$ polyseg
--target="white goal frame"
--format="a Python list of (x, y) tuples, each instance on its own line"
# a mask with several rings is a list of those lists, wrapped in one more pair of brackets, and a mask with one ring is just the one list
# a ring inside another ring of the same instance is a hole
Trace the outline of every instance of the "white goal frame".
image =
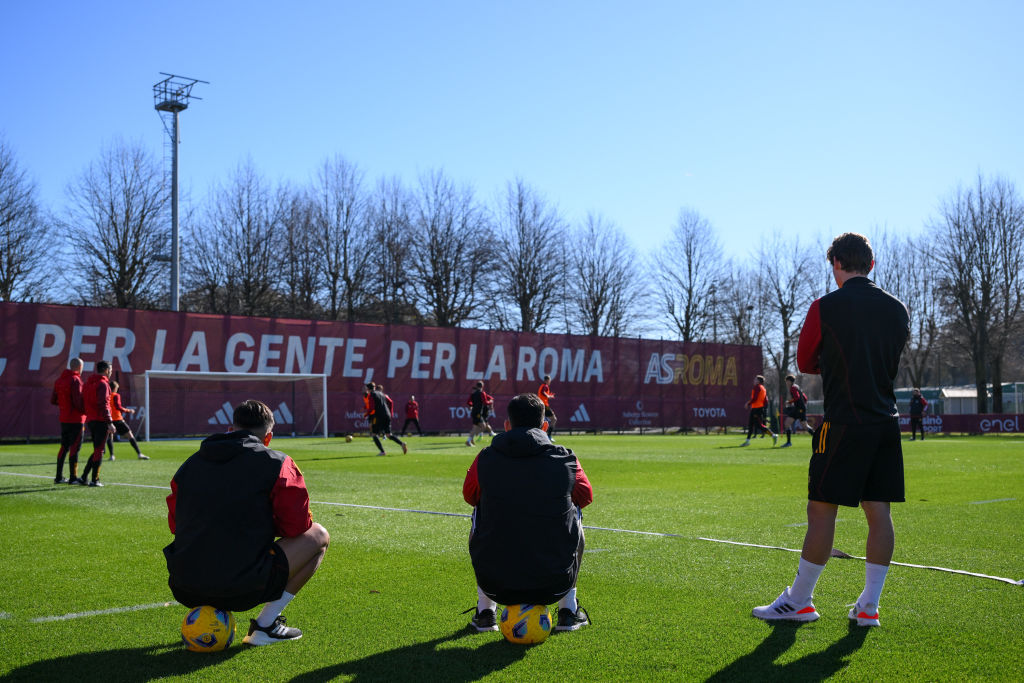
[(294, 373), (257, 373), (197, 371), (161, 371), (147, 370), (144, 374), (145, 442), (150, 441), (150, 378), (174, 379), (243, 380), (264, 380), (276, 382), (284, 382), (298, 380), (320, 379), (323, 405), (322, 436), (326, 440), (328, 436), (327, 374), (321, 373), (308, 374)]

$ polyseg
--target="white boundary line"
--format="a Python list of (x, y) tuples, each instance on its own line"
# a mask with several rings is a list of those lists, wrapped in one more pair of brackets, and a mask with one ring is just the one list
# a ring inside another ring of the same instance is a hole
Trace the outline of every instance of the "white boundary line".
[(30, 623), (41, 623), (63, 621), (80, 618), (110, 614), (116, 614), (158, 608), (174, 606), (181, 604), (175, 601), (169, 602), (153, 603), (149, 604), (88, 611), (55, 616), (51, 616), (31, 618), (27, 620)]
[(999, 499), (986, 500), (978, 501), (974, 501), (969, 504), (975, 505), (993, 503), (1015, 501), (1017, 498), (1001, 498)]
[[(414, 509), (321, 501), (309, 501), (313, 504), (387, 511), (406, 512), (439, 516), (470, 518), (469, 514)], [(1014, 585), (1024, 585), (1024, 581), (943, 567), (899, 562), (890, 562), (894, 565), (925, 569), (994, 580)], [(680, 534), (588, 526), (584, 525), (585, 529), (673, 538), (693, 538)], [(800, 552), (800, 550), (783, 547), (734, 541), (704, 537), (696, 537), (697, 540), (757, 548), (781, 550), (789, 552)], [(121, 483), (113, 483), (109, 485), (169, 490), (169, 487), (149, 485)], [(21, 476), (35, 478), (50, 478), (44, 475), (0, 471), (0, 475)], [(832, 556), (863, 560), (866, 558), (844, 554)], [(121, 610), (128, 611), (133, 608), (115, 608)], [(142, 609), (160, 605), (151, 605)], [(87, 616), (93, 613), (82, 613)]]

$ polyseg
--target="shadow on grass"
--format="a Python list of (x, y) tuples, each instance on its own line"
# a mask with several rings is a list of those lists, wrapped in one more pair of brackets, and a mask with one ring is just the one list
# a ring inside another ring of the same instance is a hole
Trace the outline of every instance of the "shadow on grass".
[(172, 643), (136, 648), (105, 650), (76, 654), (35, 662), (13, 670), (3, 677), (3, 681), (73, 681), (77, 682), (93, 680), (116, 681), (148, 681), (161, 679), (171, 676), (186, 676), (224, 662), (244, 650), (236, 645), (217, 653), (196, 653), (185, 650), (180, 640)]
[(0, 496), (12, 495), (28, 493), (33, 493), (43, 491), (52, 491), (56, 489), (70, 489), (70, 487), (65, 484), (54, 484), (43, 487), (25, 488), (18, 488), (10, 487), (14, 490), (3, 490), (8, 487), (0, 487)]
[(771, 632), (752, 652), (737, 659), (707, 679), (708, 683), (723, 683), (727, 681), (794, 681), (821, 681), (835, 675), (849, 664), (848, 657), (862, 646), (870, 628), (857, 626), (852, 620), (848, 625), (848, 633), (824, 650), (810, 654), (788, 664), (775, 664), (776, 660), (794, 644), (800, 624), (789, 622), (770, 624)]
[(429, 641), (381, 652), (362, 658), (325, 667), (301, 674), (291, 679), (292, 683), (315, 683), (332, 680), (342, 675), (351, 676), (355, 682), (409, 680), (442, 680), (456, 682), (474, 681), (500, 670), (523, 658), (529, 648), (509, 643), (503, 639), (491, 640), (478, 648), (437, 648), (442, 644), (465, 637), (477, 637), (475, 633), (464, 628), (449, 635)]

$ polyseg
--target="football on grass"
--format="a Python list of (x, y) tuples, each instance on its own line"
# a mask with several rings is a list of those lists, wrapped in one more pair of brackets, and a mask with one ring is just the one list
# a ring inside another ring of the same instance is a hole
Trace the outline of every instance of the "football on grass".
[(542, 605), (518, 604), (520, 605), (510, 605), (503, 609), (500, 616), (499, 624), (501, 632), (508, 641), (519, 644), (534, 644), (543, 642), (550, 634), (552, 628), (550, 614), (546, 606)]
[(225, 649), (232, 643), (235, 633), (235, 619), (230, 611), (217, 609), (211, 606), (201, 606), (192, 609), (187, 613), (182, 623), (181, 629), (182, 639), (187, 649), (194, 652), (215, 652)]
[(350, 443), (351, 441), (352, 443), (353, 439), (352, 435), (346, 435), (345, 440), (345, 441)]

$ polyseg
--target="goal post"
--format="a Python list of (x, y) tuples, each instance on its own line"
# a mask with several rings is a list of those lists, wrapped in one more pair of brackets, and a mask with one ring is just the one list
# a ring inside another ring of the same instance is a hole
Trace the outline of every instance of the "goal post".
[[(307, 423), (313, 427), (304, 433), (320, 434), (325, 440), (329, 434), (328, 428), (327, 375), (323, 373), (310, 374), (290, 373), (253, 373), (146, 370), (144, 374), (143, 398), (145, 441), (149, 441), (152, 435), (151, 410), (155, 403), (151, 393), (154, 381), (165, 380), (178, 383), (189, 382), (191, 386), (202, 386), (206, 383), (217, 383), (217, 388), (209, 391), (192, 390), (168, 399), (174, 409), (210, 412), (212, 416), (207, 419), (208, 425), (230, 425), (234, 403), (238, 396), (237, 390), (226, 388), (233, 384), (242, 383), (263, 385), (263, 390), (248, 390), (249, 397), (260, 399), (261, 393), (275, 397), (268, 405), (274, 413), (276, 424), (292, 424), (294, 434), (298, 423), (299, 404), (303, 406), (302, 414), (308, 414)], [(295, 388), (301, 385), (305, 387), (300, 395)], [(198, 424), (193, 413), (190, 424)], [(281, 386), (291, 383), (291, 391)], [(267, 385), (273, 385), (273, 390), (267, 390)]]

